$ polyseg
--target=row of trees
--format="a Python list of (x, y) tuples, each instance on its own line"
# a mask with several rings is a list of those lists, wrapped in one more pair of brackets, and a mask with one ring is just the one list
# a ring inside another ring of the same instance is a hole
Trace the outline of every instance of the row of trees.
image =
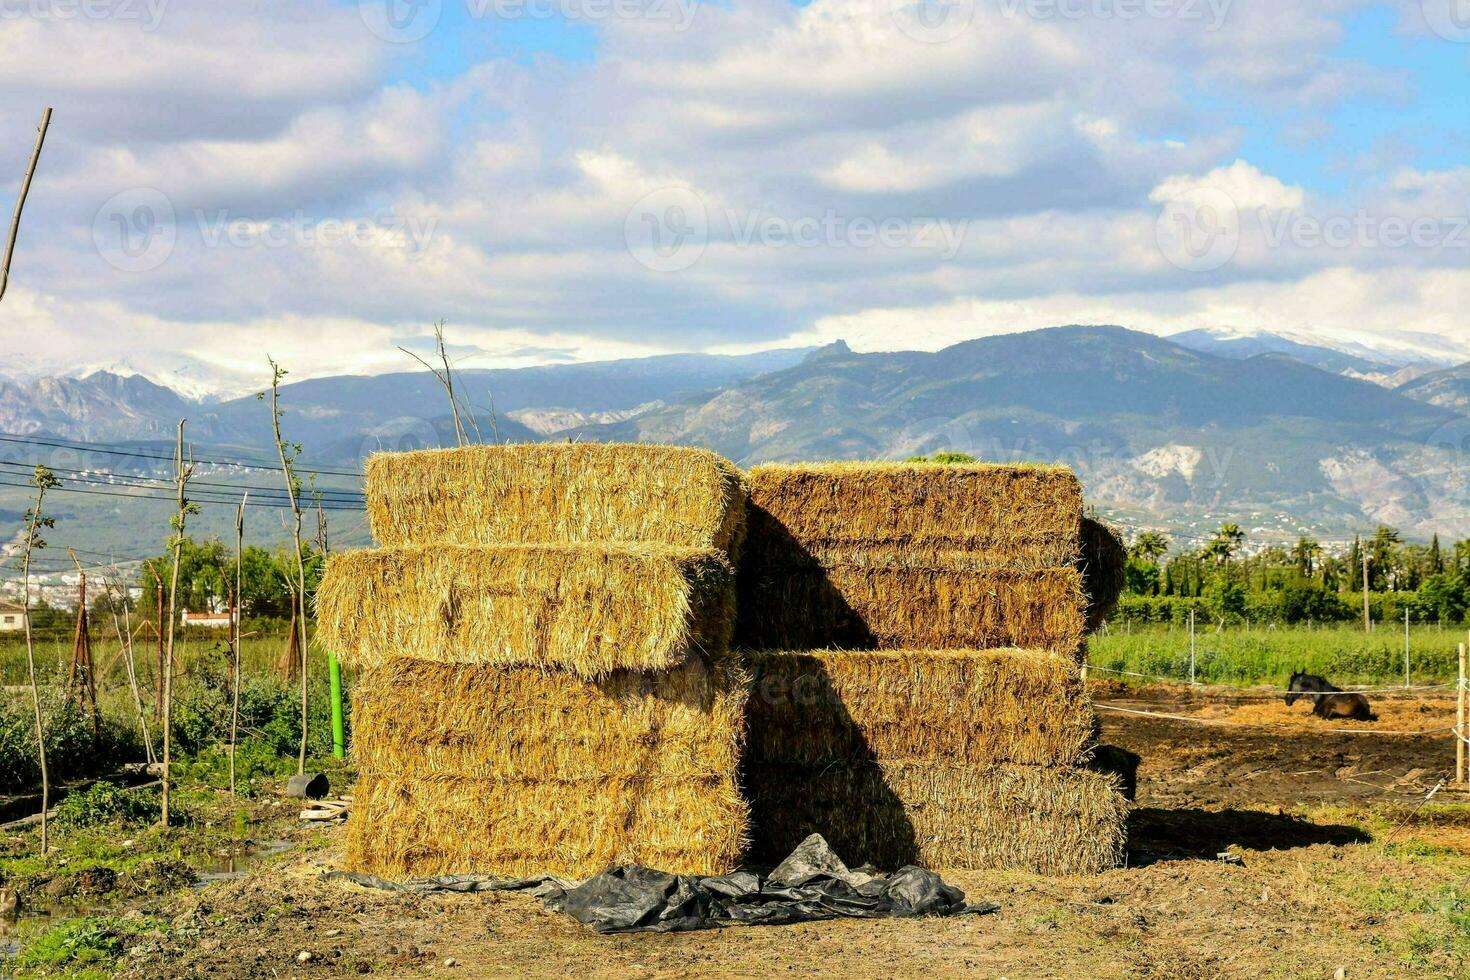
[(1363, 616), (1365, 581), (1370, 617), (1400, 619), (1407, 610), (1411, 621), (1463, 623), (1470, 608), (1470, 539), (1458, 541), (1446, 550), (1435, 534), (1428, 544), (1406, 543), (1398, 531), (1384, 524), (1369, 537), (1356, 536), (1348, 547), (1334, 552), (1306, 535), (1289, 546), (1273, 544), (1246, 554), (1247, 536), (1238, 524), (1226, 523), (1195, 547), (1175, 551), (1168, 535), (1155, 531), (1140, 531), (1129, 546), (1122, 616), (1138, 619), (1178, 619), (1178, 609), (1202, 608), (1218, 619), (1247, 618), (1285, 622), (1351, 620)]

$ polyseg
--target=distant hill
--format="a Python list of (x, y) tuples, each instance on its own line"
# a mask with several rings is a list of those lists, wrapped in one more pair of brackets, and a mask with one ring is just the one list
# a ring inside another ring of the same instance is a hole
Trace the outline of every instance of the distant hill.
[[(510, 413), (534, 412), (545, 418), (566, 417), (575, 423), (578, 415), (631, 410), (649, 403), (667, 401), (797, 364), (807, 350), (779, 350), (740, 356), (682, 354), (635, 359), (502, 370), (468, 370), (455, 372), (456, 389), (473, 408), (486, 438), (490, 439), (492, 408), (503, 439), (535, 439), (555, 432), (543, 424), (533, 430), (514, 419)], [(282, 388), (282, 400), (290, 413), (292, 436), (309, 446), (338, 448), (328, 451), (331, 458), (340, 458), (342, 448), (381, 436), (389, 449), (405, 432), (426, 432), (428, 427), (447, 427), (448, 406), (443, 390), (433, 376), (423, 370), (372, 376), (342, 376), (302, 381)], [(269, 416), (254, 397), (246, 397), (213, 406), (203, 420), (215, 438), (251, 445), (269, 445)]]
[(1463, 412), (1470, 411), (1470, 362), (1452, 367), (1424, 374), (1401, 385), (1396, 389), (1400, 394), (1430, 404)]
[(799, 365), (653, 410), (623, 422), (580, 429), (583, 438), (686, 442), (707, 446), (743, 462), (840, 458), (898, 458), (939, 449), (957, 449), (991, 459), (1052, 459), (1071, 463), (1084, 476), (1090, 497), (1141, 513), (1167, 514), (1182, 527), (1222, 509), (1284, 534), (1299, 526), (1338, 530), (1383, 520), (1412, 532), (1417, 528), (1470, 528), (1464, 487), (1447, 479), (1458, 463), (1434, 441), (1461, 416), (1364, 381), (1323, 370), (1278, 353), (1237, 359), (1204, 353), (1156, 336), (1115, 327), (1062, 327), (968, 341), (935, 353), (855, 353), (840, 344), (815, 352)]
[[(1242, 523), (1254, 544), (1309, 533), (1326, 542), (1386, 522), (1413, 536), (1470, 536), (1470, 420), (1465, 401), (1470, 367), (1437, 372), (1394, 390), (1305, 362), (1300, 351), (1215, 354), (1121, 327), (1060, 327), (968, 341), (937, 352), (855, 353), (844, 344), (731, 358), (692, 355), (457, 375), (460, 390), (474, 403), (485, 440), (491, 440), (488, 392), (492, 391), (501, 439), (650, 440), (708, 446), (744, 464), (775, 460), (897, 458), (949, 448), (996, 460), (1058, 460), (1076, 467), (1090, 499), (1126, 523), (1165, 527), (1189, 542), (1229, 519)], [(142, 452), (168, 455), (175, 419), (185, 411), (202, 456), (271, 463), (268, 408), (253, 398), (200, 406), (140, 379), (93, 376), (84, 391), (66, 384), (0, 387), (14, 423), (76, 439), (116, 442), (135, 430)], [(287, 435), (304, 443), (309, 464), (342, 471), (322, 480), (331, 489), (358, 490), (358, 462), (368, 451), (454, 444), (444, 395), (430, 374), (418, 373), (308, 380), (283, 389)], [(87, 491), (56, 496), (59, 530), (52, 543), (75, 543), (93, 551), (155, 549), (166, 535), (168, 501), (128, 502), (93, 484), (71, 484)], [(167, 462), (58, 450), (43, 457), (83, 472), (106, 468), (167, 476)], [(210, 465), (206, 478), (231, 487), (275, 485), (275, 472)], [(359, 512), (330, 514), (338, 546), (366, 544), (367, 530)], [(194, 529), (227, 535), (233, 509), (206, 499)], [(0, 468), (12, 468), (11, 484), (42, 449), (0, 442)], [(248, 533), (281, 536), (280, 512), (261, 510)], [(24, 511), (24, 490), (0, 487), (0, 511)]]
[(69, 439), (102, 440), (157, 437), (171, 432), (180, 417), (193, 414), (197, 404), (138, 375), (126, 376), (99, 370), (84, 378), (44, 377), (27, 383), (0, 379), (0, 432), (20, 434), (45, 433)]
[(1374, 375), (1389, 373), (1407, 365), (1389, 358), (1371, 359), (1324, 346), (1307, 344), (1270, 333), (1261, 333), (1246, 335), (1224, 334), (1202, 329), (1196, 329), (1168, 335), (1167, 339), (1190, 349), (1219, 356), (1239, 359), (1268, 354), (1285, 355), (1306, 364), (1339, 374)]

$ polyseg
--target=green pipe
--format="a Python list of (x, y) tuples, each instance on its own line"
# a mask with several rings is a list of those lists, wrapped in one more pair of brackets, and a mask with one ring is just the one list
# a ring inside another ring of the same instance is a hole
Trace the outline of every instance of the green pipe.
[(338, 759), (345, 759), (345, 743), (341, 672), (340, 664), (334, 653), (328, 652), (330, 693), (332, 720), (333, 756)]

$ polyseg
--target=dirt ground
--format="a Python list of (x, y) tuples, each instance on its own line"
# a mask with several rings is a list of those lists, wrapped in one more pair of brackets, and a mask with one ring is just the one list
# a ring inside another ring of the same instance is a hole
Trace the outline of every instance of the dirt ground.
[(1091, 878), (1049, 878), (1017, 873), (946, 873), (974, 899), (999, 902), (1000, 913), (951, 919), (844, 921), (670, 935), (603, 937), (519, 894), (411, 896), (379, 892), (319, 877), (340, 859), (340, 830), (301, 830), (297, 846), (236, 881), (216, 883), (143, 913), (163, 914), (171, 928), (138, 938), (121, 961), (124, 976), (568, 976), (671, 977), (675, 976), (1330, 977), (1466, 976), (1470, 970), (1470, 806), (1446, 791), (1424, 800), (1454, 760), (1452, 736), (1399, 734), (1449, 724), (1441, 702), (1412, 698), (1380, 713), (1382, 734), (1339, 734), (1297, 709), (1250, 696), (1226, 698), (1219, 692), (1099, 686), (1098, 702), (1251, 725), (1210, 725), (1102, 711), (1104, 740), (1141, 754), (1137, 807), (1131, 827), (1130, 866)]

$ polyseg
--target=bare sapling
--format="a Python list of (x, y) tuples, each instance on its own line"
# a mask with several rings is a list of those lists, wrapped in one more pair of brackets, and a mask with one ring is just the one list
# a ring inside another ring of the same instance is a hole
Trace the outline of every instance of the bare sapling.
[(300, 649), (300, 707), (301, 735), (298, 762), (298, 774), (304, 774), (308, 741), (308, 641), (306, 620), (307, 604), (306, 576), (302, 542), (302, 510), (300, 501), (302, 485), (295, 468), (302, 449), (300, 443), (287, 443), (282, 434), (280, 422), (284, 411), (279, 407), (279, 389), (282, 379), (289, 373), (268, 356), (268, 362), (272, 370), (271, 393), (271, 407), (273, 434), (281, 463), (293, 520), (292, 533), (297, 579), (293, 592), (294, 602), (295, 635)]
[(120, 654), (123, 661), (144, 748), (147, 762), (152, 765), (156, 760), (137, 674), (128, 599), (125, 590), (118, 586), (115, 567), (102, 581), (120, 648)]
[(170, 817), (171, 751), (171, 734), (178, 586), (182, 550), (188, 515), (198, 513), (198, 506), (186, 498), (187, 485), (193, 474), (192, 450), (186, 463), (184, 452), (184, 435), (185, 419), (178, 424), (175, 461), (175, 476), (177, 511), (170, 520), (174, 533), (171, 539), (172, 565), (168, 603), (168, 625), (163, 670), (163, 728), (161, 794), (161, 824), (168, 827)]
[(245, 510), (248, 500), (248, 492), (243, 496), (237, 509), (236, 532), (235, 580), (233, 594), (233, 608), (229, 610), (231, 619), (232, 696), (229, 753), (229, 781), (231, 795), (236, 794), (236, 782), (235, 767), (239, 720), (240, 688), (242, 680), (241, 659), (241, 635), (243, 534)]
[[(440, 320), (434, 324), (434, 334), (437, 352), (443, 369), (435, 367), (416, 353), (400, 346), (400, 351), (415, 359), (433, 374), (444, 389), (449, 402), (457, 446), (463, 446), (470, 441), (468, 433), (462, 421), (460, 397), (455, 394), (453, 373), (447, 353), (443, 330), (446, 321)], [(471, 404), (464, 406), (475, 434), (475, 441), (484, 442)], [(496, 425), (498, 442), (498, 425)]]
[(40, 851), (43, 856), (49, 848), (48, 810), (50, 801), (48, 769), (45, 746), (45, 730), (40, 698), (30, 613), (29, 575), (33, 551), (46, 548), (46, 543), (39, 533), (41, 529), (55, 528), (54, 519), (43, 515), (43, 506), (46, 490), (60, 487), (61, 483), (45, 465), (36, 465), (31, 481), (36, 493), (33, 507), (25, 514), (26, 532), (22, 561), (23, 577), (23, 614), (29, 678), (42, 789), (40, 820)]
[(95, 673), (90, 640), (90, 620), (87, 607), (86, 573), (74, 549), (68, 546), (67, 551), (78, 573), (78, 607), (74, 631), (72, 660), (67, 685), (69, 698), (75, 692), (81, 705), (90, 711), (94, 738), (100, 736), (100, 715), (96, 693)]

